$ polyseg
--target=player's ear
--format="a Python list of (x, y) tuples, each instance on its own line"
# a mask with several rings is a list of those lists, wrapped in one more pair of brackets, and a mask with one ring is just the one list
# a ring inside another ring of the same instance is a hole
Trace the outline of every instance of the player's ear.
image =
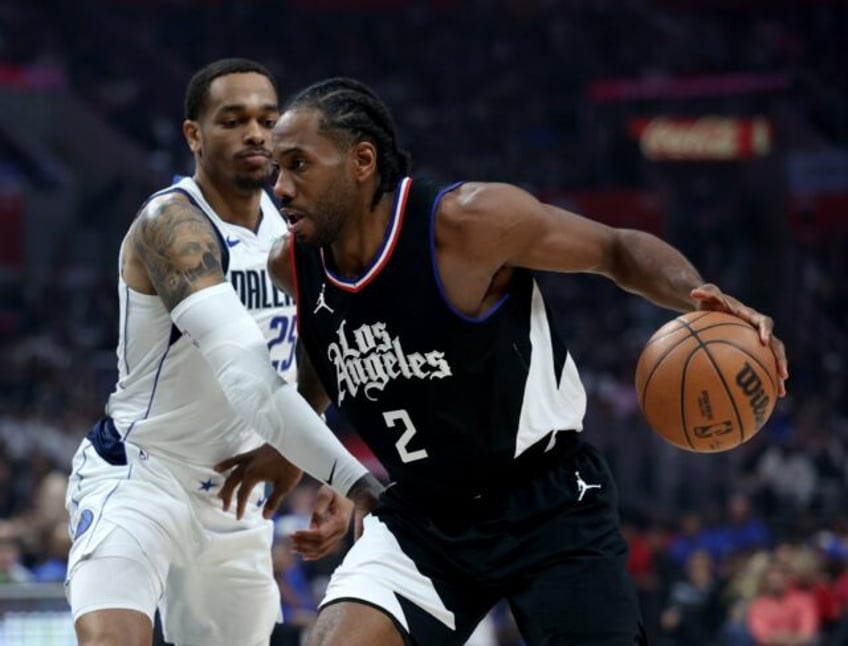
[(183, 123), (183, 133), (187, 143), (192, 152), (196, 154), (201, 151), (201, 144), (199, 123), (196, 121), (187, 119)]
[(352, 148), (352, 157), (355, 175), (357, 179), (362, 180), (366, 179), (377, 172), (377, 152), (374, 144), (368, 141), (360, 141)]

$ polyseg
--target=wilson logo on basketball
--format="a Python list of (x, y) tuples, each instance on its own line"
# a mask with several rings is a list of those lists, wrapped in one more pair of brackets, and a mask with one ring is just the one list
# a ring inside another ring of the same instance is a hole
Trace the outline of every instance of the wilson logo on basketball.
[(749, 363), (746, 361), (743, 367), (736, 377), (736, 383), (747, 398), (753, 412), (758, 429), (765, 421), (768, 413), (769, 405), (769, 397), (764, 391), (762, 382), (760, 378)]

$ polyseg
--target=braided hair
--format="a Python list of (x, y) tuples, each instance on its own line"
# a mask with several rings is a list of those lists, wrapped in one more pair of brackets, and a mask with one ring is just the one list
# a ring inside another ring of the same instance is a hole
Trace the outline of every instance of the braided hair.
[(394, 191), (401, 179), (407, 175), (411, 167), (411, 157), (409, 153), (399, 148), (393, 118), (386, 104), (366, 85), (353, 79), (339, 77), (318, 82), (306, 88), (287, 101), (283, 111), (305, 108), (320, 111), (320, 129), (322, 134), (333, 140), (341, 147), (349, 147), (361, 141), (370, 141), (377, 148), (377, 168), (379, 175), (379, 182), (372, 200), (372, 208), (377, 204), (384, 193)]

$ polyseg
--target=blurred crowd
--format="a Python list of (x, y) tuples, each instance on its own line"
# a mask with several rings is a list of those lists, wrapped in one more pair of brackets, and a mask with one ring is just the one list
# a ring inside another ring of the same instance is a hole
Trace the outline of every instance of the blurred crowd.
[[(820, 0), (815, 3), (711, 0), (324, 0), (318, 2), (259, 0), (81, 0), (75, 3), (7, 1), (0, 13), (0, 61), (61, 71), (68, 83), (104, 118), (150, 152), (151, 167), (166, 176), (185, 167), (190, 158), (181, 136), (182, 94), (191, 71), (215, 58), (235, 54), (259, 59), (277, 75), (282, 96), (318, 79), (343, 73), (371, 83), (395, 111), (403, 137), (415, 153), (419, 170), (433, 169), (450, 177), (510, 180), (539, 190), (644, 184), (647, 178), (637, 150), (623, 145), (623, 122), (613, 117), (666, 110), (678, 112), (766, 113), (791, 129), (788, 138), (814, 138), (801, 121), (810, 119), (818, 136), (834, 142), (848, 138), (848, 81), (844, 72), (844, 29), (848, 21), (848, 7), (840, 0)], [(594, 105), (586, 91), (596, 80), (629, 78), (653, 81), (733, 72), (782, 74), (791, 80), (791, 87), (779, 96), (739, 96), (723, 101), (680, 95), (647, 103)]]
[[(789, 393), (759, 435), (738, 449), (719, 455), (691, 455), (666, 444), (648, 429), (638, 411), (632, 376), (641, 345), (671, 315), (595, 277), (539, 277), (590, 394), (585, 434), (607, 455), (620, 486), (623, 525), (631, 547), (630, 569), (639, 590), (649, 633), (660, 646), (745, 645), (775, 643), (848, 645), (848, 443), (846, 226), (824, 229), (814, 219), (793, 219), (785, 160), (796, 152), (848, 146), (848, 5), (843, 2), (668, 2), (641, 0), (404, 1), (368, 3), (381, 9), (356, 10), (357, 2), (334, 0), (322, 11), (305, 2), (235, 1), (34, 3), (11, 0), (0, 9), (0, 72), (14, 65), (57, 72), (59, 98), (73, 92), (103, 121), (144, 152), (150, 191), (190, 167), (180, 128), (183, 86), (195, 67), (228, 54), (259, 58), (277, 74), (282, 94), (319, 78), (345, 73), (371, 83), (392, 107), (418, 171), (446, 177), (512, 181), (544, 196), (576, 190), (638, 188), (658, 196), (664, 215), (661, 233), (691, 257), (707, 279), (774, 316), (790, 357)], [(91, 262), (71, 252), (78, 240), (65, 238), (41, 271), (0, 274), (0, 582), (62, 581), (68, 541), (63, 503), (65, 474), (77, 442), (99, 415), (114, 378), (117, 329), (114, 246), (133, 214), (116, 210), (122, 183), (67, 207), (78, 230), (109, 231)], [(743, 162), (670, 164), (648, 162), (626, 132), (627, 118), (647, 114), (766, 114), (775, 126), (775, 150), (763, 159)], [(288, 499), (278, 518), (274, 559), (289, 625), (279, 643), (297, 643), (299, 627), (308, 627), (335, 558), (307, 564), (287, 548), (286, 534), (307, 522), (313, 486), (306, 484)], [(665, 97), (633, 103), (593, 103), (589, 89), (599, 79), (657, 79), (738, 72), (781, 73), (789, 82), (777, 92), (699, 98)], [(0, 129), (0, 183), (38, 184), (33, 167), (22, 163)], [(498, 608), (475, 638), (478, 645), (520, 645), (506, 608)], [(362, 451), (343, 422), (331, 415), (331, 423), (351, 446)]]

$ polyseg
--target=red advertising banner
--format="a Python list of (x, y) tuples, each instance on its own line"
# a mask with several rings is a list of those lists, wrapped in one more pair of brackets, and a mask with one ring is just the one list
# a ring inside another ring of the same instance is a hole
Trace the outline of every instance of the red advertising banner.
[(666, 77), (631, 79), (605, 79), (594, 82), (587, 88), (590, 100), (599, 103), (665, 99), (682, 99), (741, 95), (786, 90), (792, 82), (788, 74), (780, 72), (772, 72), (762, 73), (745, 73), (700, 75), (686, 77)]
[(767, 155), (772, 149), (772, 129), (768, 120), (762, 117), (744, 118), (706, 116), (697, 118), (681, 117), (658, 117), (650, 119), (633, 119), (628, 125), (629, 134), (638, 140), (643, 153), (648, 159), (660, 161), (731, 161)]

